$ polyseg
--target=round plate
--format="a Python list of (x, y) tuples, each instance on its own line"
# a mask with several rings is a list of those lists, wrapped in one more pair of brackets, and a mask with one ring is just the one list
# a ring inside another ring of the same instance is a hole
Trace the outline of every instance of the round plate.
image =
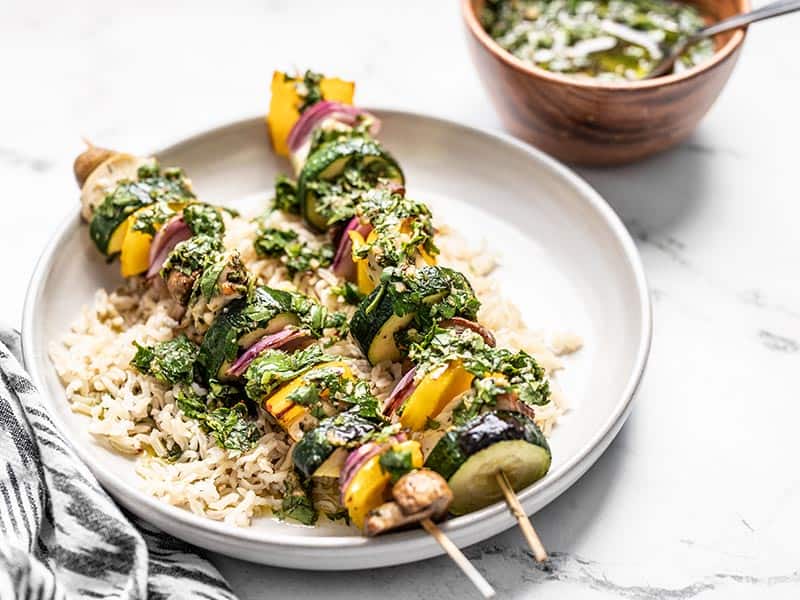
[[(646, 363), (651, 337), (651, 309), (643, 270), (635, 246), (622, 223), (598, 194), (570, 170), (535, 149), (503, 135), (481, 131), (444, 120), (404, 112), (376, 110), (383, 123), (380, 139), (402, 164), (407, 178), (409, 195), (429, 202), (440, 219), (461, 230), (467, 240), (484, 241), (502, 262), (497, 275), (503, 293), (517, 303), (530, 327), (550, 331), (573, 331), (584, 337), (585, 348), (569, 359), (559, 379), (572, 409), (555, 429), (551, 439), (553, 462), (549, 475), (518, 494), (529, 514), (541, 509), (569, 487), (596, 461), (623, 425)], [(351, 528), (331, 524), (312, 528), (260, 517), (247, 529), (205, 519), (140, 492), (133, 461), (96, 443), (87, 431), (88, 419), (70, 411), (61, 385), (47, 355), (48, 344), (58, 340), (99, 288), (114, 289), (120, 282), (117, 264), (108, 265), (96, 251), (78, 214), (78, 192), (73, 190), (74, 214), (61, 228), (43, 252), (30, 283), (23, 315), (23, 348), (25, 362), (43, 395), (51, 415), (104, 487), (122, 506), (166, 531), (199, 546), (254, 562), (305, 569), (360, 569), (421, 560), (442, 553), (438, 545), (421, 528), (367, 540)], [(278, 172), (289, 170), (288, 164), (271, 152), (262, 118), (252, 118), (203, 133), (157, 153), (163, 165), (179, 165), (187, 171), (200, 198), (210, 202), (233, 205), (256, 198), (263, 207)], [(503, 502), (449, 521), (441, 527), (459, 547), (476, 543), (516, 524)]]

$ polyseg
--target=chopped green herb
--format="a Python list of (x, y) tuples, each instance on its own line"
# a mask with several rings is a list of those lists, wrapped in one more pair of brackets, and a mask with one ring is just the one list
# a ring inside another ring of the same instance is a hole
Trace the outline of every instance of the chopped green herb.
[(187, 275), (193, 275), (201, 272), (209, 265), (219, 260), (220, 254), (224, 248), (221, 240), (217, 237), (206, 235), (196, 235), (177, 244), (166, 260), (161, 270), (161, 275), (164, 276), (172, 270), (176, 270)]
[(131, 227), (132, 231), (139, 231), (154, 236), (158, 228), (176, 214), (166, 202), (157, 202), (146, 207), (137, 212), (135, 219)]
[(137, 351), (130, 364), (141, 373), (152, 376), (159, 382), (170, 385), (178, 383), (190, 383), (194, 377), (194, 368), (197, 357), (198, 347), (183, 334), (171, 340), (158, 343), (153, 346), (142, 346), (134, 341)]
[(389, 474), (391, 479), (392, 484), (396, 483), (402, 476), (413, 470), (412, 455), (410, 451), (396, 451), (391, 449), (384, 452), (379, 459), (379, 463), (382, 471)]
[[(684, 3), (666, 0), (488, 0), (482, 18), (483, 26), (500, 45), (521, 60), (554, 72), (614, 81), (637, 80), (649, 73), (667, 49), (705, 26), (703, 17), (694, 7)], [(713, 41), (706, 39), (695, 44), (684, 53), (676, 65), (676, 70), (686, 69), (710, 58), (714, 51)]]
[(273, 392), (282, 384), (294, 379), (308, 369), (318, 364), (332, 360), (333, 357), (326, 355), (318, 345), (313, 346), (291, 353), (270, 349), (263, 352), (249, 365), (244, 377), (246, 382), (245, 389), (247, 396), (256, 403)]
[(418, 378), (454, 360), (460, 360), (465, 369), (474, 376), (470, 391), (462, 397), (462, 402), (453, 410), (453, 422), (457, 424), (464, 423), (478, 414), (485, 408), (493, 408), (499, 397), (510, 394), (529, 406), (546, 404), (550, 399), (549, 383), (542, 368), (531, 355), (523, 351), (514, 351), (488, 346), (480, 335), (470, 330), (433, 328), (421, 341), (410, 344), (409, 357), (416, 366)]
[(211, 432), (218, 445), (226, 449), (242, 452), (246, 452), (254, 446), (261, 436), (256, 423), (249, 419), (246, 406), (241, 403), (230, 408), (220, 407), (208, 412), (204, 420), (205, 425)]
[[(211, 393), (206, 396), (200, 396), (191, 387), (183, 386), (176, 393), (175, 397), (177, 406), (186, 416), (197, 420), (205, 431), (209, 431), (219, 447), (238, 452), (246, 452), (253, 448), (262, 435), (257, 424), (250, 416), (247, 408), (243, 402), (238, 402), (230, 406), (220, 405), (220, 397), (214, 397)], [(221, 399), (225, 402), (230, 402), (232, 398), (228, 397)], [(241, 397), (237, 389), (237, 397)]]
[(204, 419), (207, 411), (207, 405), (205, 399), (193, 391), (190, 387), (183, 386), (177, 390), (175, 397), (176, 403), (178, 407), (187, 417), (200, 420)]
[(349, 281), (344, 281), (341, 286), (335, 286), (330, 289), (332, 293), (339, 296), (348, 304), (356, 306), (362, 301), (366, 294), (361, 293), (356, 285)]
[(321, 92), (320, 84), (323, 78), (322, 74), (316, 73), (310, 70), (306, 70), (302, 83), (297, 84), (297, 92), (302, 101), (301, 105), (297, 109), (302, 114), (305, 110), (323, 99), (322, 90)]
[(364, 259), (371, 255), (379, 267), (397, 266), (405, 263), (416, 264), (421, 248), (431, 257), (440, 252), (433, 242), (435, 232), (430, 211), (425, 204), (386, 189), (377, 188), (366, 192), (356, 208), (356, 212), (361, 220), (372, 224), (372, 231), (368, 240), (353, 252), (355, 258)]
[(220, 237), (224, 234), (225, 226), (219, 209), (211, 205), (202, 203), (191, 203), (183, 209), (183, 218), (193, 235), (204, 235)]
[(276, 177), (275, 186), (275, 195), (272, 204), (272, 210), (277, 210), (293, 214), (300, 214), (300, 203), (297, 194), (296, 183), (284, 175), (280, 174)]
[(196, 281), (193, 296), (199, 294), (209, 302), (214, 296), (221, 293), (226, 296), (246, 296), (251, 290), (254, 279), (244, 265), (238, 252), (234, 251), (231, 255), (223, 256), (217, 261), (207, 265), (201, 275)]
[(291, 230), (286, 230), (274, 228), (263, 228), (254, 242), (257, 254), (264, 257), (283, 258), (290, 276), (294, 276), (297, 272), (307, 272), (315, 270), (320, 267), (326, 267), (330, 265), (334, 255), (334, 250), (331, 244), (325, 243), (316, 248), (305, 242), (299, 240), (298, 232)]
[(161, 176), (158, 164), (154, 163), (140, 167), (136, 181), (122, 180), (94, 211), (90, 225), (90, 236), (100, 251), (106, 253), (109, 241), (117, 227), (130, 215), (139, 209), (154, 203), (177, 204), (189, 202), (195, 197), (181, 170), (168, 169)]

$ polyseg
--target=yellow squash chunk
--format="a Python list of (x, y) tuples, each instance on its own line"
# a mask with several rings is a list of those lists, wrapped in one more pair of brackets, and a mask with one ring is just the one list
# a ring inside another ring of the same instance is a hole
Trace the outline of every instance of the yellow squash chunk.
[[(296, 84), (302, 81), (302, 77), (288, 80), (283, 72), (274, 71), (271, 85), (271, 97), (269, 113), (267, 117), (267, 123), (275, 152), (283, 156), (288, 156), (289, 152), (287, 142), (290, 131), (300, 116), (298, 109), (302, 102), (297, 93)], [(345, 104), (352, 104), (355, 86), (354, 82), (349, 82), (336, 78), (324, 78), (320, 83), (320, 89), (325, 100), (335, 101)]]
[[(417, 250), (424, 264), (429, 265), (436, 265), (436, 258), (428, 253), (425, 249), (423, 245), (418, 245)], [(402, 221), (400, 228), (400, 232), (403, 234), (411, 234), (412, 228), (413, 218), (407, 218)]]
[(314, 421), (308, 409), (302, 406), (295, 404), (281, 415), (278, 421), (281, 426), (288, 433), (290, 438), (295, 442), (299, 441), (303, 437), (304, 429), (302, 425), (304, 421), (308, 419)]
[(281, 387), (265, 401), (264, 407), (279, 423), (284, 429), (291, 432), (294, 424), (308, 414), (308, 408), (297, 405), (289, 398), (291, 394), (303, 385), (305, 376), (317, 370), (332, 368), (341, 369), (341, 378), (352, 379), (352, 370), (345, 362), (333, 361), (316, 366)]
[[(120, 255), (121, 273), (123, 277), (130, 277), (145, 272), (149, 266), (149, 254), (152, 238), (151, 234), (140, 231), (135, 231), (129, 226), (125, 235)], [(126, 220), (126, 222), (135, 217), (135, 214)]]
[(354, 82), (346, 81), (339, 78), (323, 78), (320, 83), (320, 89), (325, 100), (337, 102), (350, 105), (352, 104), (355, 90), (355, 86)]
[(428, 253), (424, 248), (425, 247), (421, 245), (417, 247), (417, 250), (425, 264), (432, 266), (437, 264), (436, 258)]
[[(115, 230), (109, 243), (109, 255), (120, 251), (121, 273), (123, 277), (135, 276), (144, 272), (148, 269), (150, 248), (153, 236), (146, 232), (133, 230), (133, 226), (140, 213), (151, 208), (149, 205), (136, 211), (130, 216)], [(167, 205), (172, 210), (179, 213), (187, 204), (174, 202)], [(120, 233), (120, 247), (115, 249), (116, 239)], [(157, 231), (163, 224), (155, 223), (154, 226)]]
[[(371, 458), (357, 472), (349, 484), (345, 492), (344, 504), (348, 511), (351, 521), (360, 529), (362, 528), (367, 514), (385, 501), (389, 492), (390, 474), (383, 471), (380, 465), (380, 455)], [(423, 457), (419, 443), (415, 441), (408, 441), (393, 445), (392, 450), (399, 452), (411, 452), (413, 468), (420, 468), (423, 463)]]
[(435, 419), (448, 403), (454, 398), (470, 388), (474, 376), (465, 369), (460, 361), (452, 361), (444, 371), (436, 370), (424, 376), (404, 405), (400, 421), (403, 427), (416, 431), (423, 431), (429, 419)]
[[(368, 258), (358, 259), (354, 255), (353, 259), (356, 266), (356, 282), (358, 289), (362, 294), (367, 295), (374, 289), (375, 285), (370, 276), (370, 271)], [(362, 235), (358, 231), (352, 230), (347, 234), (351, 237), (353, 253), (366, 243)]]

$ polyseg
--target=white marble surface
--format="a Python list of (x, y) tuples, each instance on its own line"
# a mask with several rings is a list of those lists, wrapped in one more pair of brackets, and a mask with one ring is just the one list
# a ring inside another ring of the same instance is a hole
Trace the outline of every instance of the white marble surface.
[[(650, 364), (632, 417), (608, 452), (579, 483), (534, 519), (554, 558), (550, 572), (533, 567), (519, 533), (513, 530), (467, 550), (504, 598), (674, 599), (800, 598), (800, 486), (798, 421), (800, 417), (800, 302), (797, 163), (799, 66), (798, 16), (754, 27), (730, 84), (691, 140), (661, 157), (621, 169), (580, 170), (620, 214), (636, 237), (652, 285), (656, 331)], [(500, 127), (467, 57), (456, 2), (247, 1), (167, 3), (145, 0), (120, 7), (115, 2), (0, 1), (0, 179), (3, 183), (0, 254), (8, 286), (0, 298), (0, 316), (17, 326), (27, 280), (42, 244), (76, 199), (70, 164), (83, 135), (109, 146), (144, 151), (216, 123), (265, 111), (272, 68), (308, 65), (358, 80), (358, 102), (431, 112), (485, 128)], [(475, 595), (471, 587), (446, 559), (370, 572), (327, 574), (276, 569), (214, 557), (241, 598), (288, 597), (462, 598)]]

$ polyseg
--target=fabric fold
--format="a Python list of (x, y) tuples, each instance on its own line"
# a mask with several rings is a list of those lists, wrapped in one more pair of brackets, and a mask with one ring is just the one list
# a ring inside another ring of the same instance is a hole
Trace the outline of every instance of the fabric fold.
[(0, 328), (0, 599), (99, 598), (126, 600), (197, 598), (235, 600), (235, 596), (215, 567), (191, 546), (125, 514), (104, 491), (61, 434), (43, 407), (38, 392), (21, 364), (19, 334)]

